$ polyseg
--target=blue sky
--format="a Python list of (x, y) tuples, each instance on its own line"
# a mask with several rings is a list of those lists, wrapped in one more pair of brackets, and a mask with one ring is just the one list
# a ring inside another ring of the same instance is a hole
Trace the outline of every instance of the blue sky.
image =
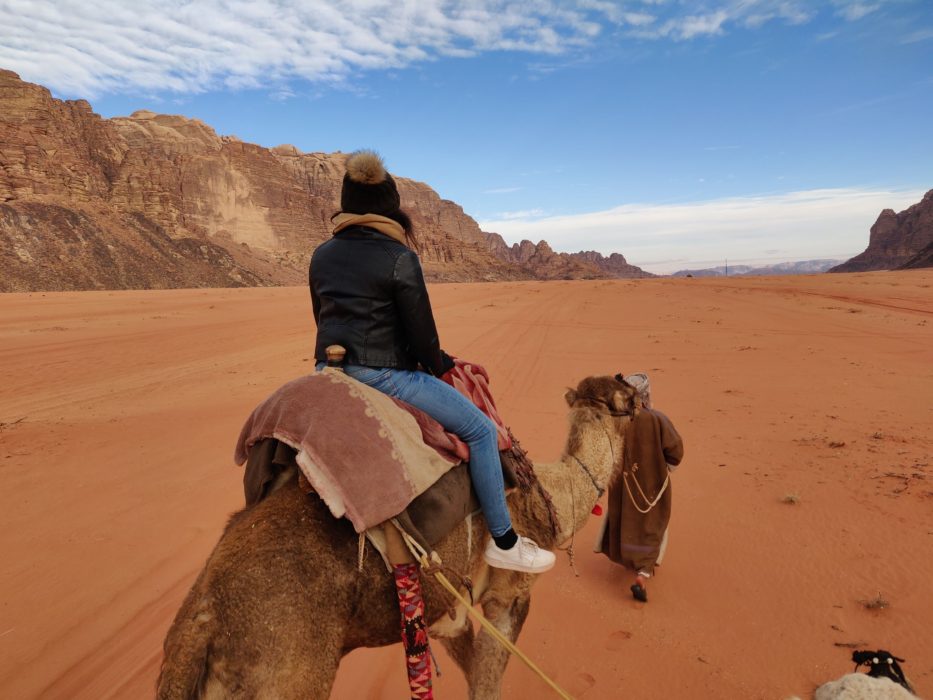
[(290, 143), (308, 152), (377, 148), (395, 174), (424, 181), (509, 242), (547, 239), (556, 250), (622, 252), (630, 262), (656, 272), (731, 262), (758, 263), (855, 255), (867, 245), (869, 228), (882, 208), (905, 209), (933, 185), (933, 1), (639, 0), (633, 2), (512, 0), (347, 0), (338, 3), (315, 0), (134, 0), (0, 0), (0, 64), (66, 98), (85, 97), (104, 116), (125, 115), (142, 108), (199, 118), (223, 133), (268, 146)]

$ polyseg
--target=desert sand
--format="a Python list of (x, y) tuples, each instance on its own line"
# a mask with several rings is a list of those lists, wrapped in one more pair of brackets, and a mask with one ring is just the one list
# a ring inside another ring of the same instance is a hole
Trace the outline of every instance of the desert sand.
[[(488, 366), (502, 415), (535, 459), (554, 460), (562, 450), (566, 420), (563, 390), (585, 375), (645, 370), (651, 377), (655, 405), (671, 417), (684, 437), (687, 458), (674, 476), (671, 539), (667, 559), (650, 586), (647, 606), (631, 600), (629, 573), (590, 551), (598, 526), (596, 516), (576, 539), (576, 577), (563, 553), (555, 570), (541, 577), (519, 646), (577, 698), (778, 698), (811, 692), (816, 685), (851, 670), (851, 647), (887, 649), (908, 660), (903, 666), (922, 696), (933, 692), (933, 271), (793, 277), (434, 285), (431, 291), (445, 349)], [(241, 471), (231, 461), (236, 436), (249, 411), (275, 387), (312, 369), (313, 330), (306, 288), (5, 294), (0, 303), (0, 698), (151, 698), (165, 630), (231, 513), (242, 505)], [(354, 652), (343, 661), (332, 698), (406, 698), (401, 646)], [(550, 698), (548, 689), (516, 660), (506, 674), (504, 698)], [(442, 676), (434, 681), (437, 698), (464, 698), (464, 680), (437, 645)]]

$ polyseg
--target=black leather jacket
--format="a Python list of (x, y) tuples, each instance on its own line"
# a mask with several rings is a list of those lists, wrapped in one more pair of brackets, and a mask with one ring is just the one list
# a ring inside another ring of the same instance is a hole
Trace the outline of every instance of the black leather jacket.
[(420, 366), (437, 377), (453, 366), (452, 361), (440, 348), (436, 326), (418, 257), (412, 250), (376, 230), (361, 226), (354, 226), (343, 230), (314, 250), (309, 269), (309, 279), (314, 317), (317, 325), (315, 359), (326, 362), (325, 347), (338, 343), (347, 349), (347, 364), (413, 370)]

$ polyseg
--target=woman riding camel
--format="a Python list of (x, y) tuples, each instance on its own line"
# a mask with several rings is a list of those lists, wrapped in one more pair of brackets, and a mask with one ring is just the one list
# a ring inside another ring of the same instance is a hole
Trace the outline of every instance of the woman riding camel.
[(363, 150), (348, 156), (341, 194), (341, 211), (333, 217), (333, 238), (319, 246), (312, 256), (309, 273), (313, 312), (317, 327), (315, 358), (320, 364), (326, 360), (325, 348), (336, 343), (346, 348), (346, 374), (374, 388), (419, 408), (467, 443), (470, 449), (469, 473), (492, 538), (483, 555), (489, 566), (537, 574), (553, 567), (555, 554), (539, 548), (535, 542), (514, 532), (506, 501), (495, 424), (467, 398), (439, 378), (455, 365), (441, 347), (419, 259), (411, 220), (401, 208), (397, 187), (377, 153)]

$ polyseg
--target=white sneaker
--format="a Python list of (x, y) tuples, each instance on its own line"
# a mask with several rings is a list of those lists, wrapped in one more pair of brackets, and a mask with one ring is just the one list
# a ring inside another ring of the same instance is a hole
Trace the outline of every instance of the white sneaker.
[(493, 567), (537, 574), (547, 571), (553, 567), (556, 561), (556, 557), (552, 552), (542, 549), (532, 540), (526, 537), (518, 536), (518, 540), (512, 548), (506, 550), (500, 549), (491, 538), (484, 552), (484, 559), (487, 564)]

